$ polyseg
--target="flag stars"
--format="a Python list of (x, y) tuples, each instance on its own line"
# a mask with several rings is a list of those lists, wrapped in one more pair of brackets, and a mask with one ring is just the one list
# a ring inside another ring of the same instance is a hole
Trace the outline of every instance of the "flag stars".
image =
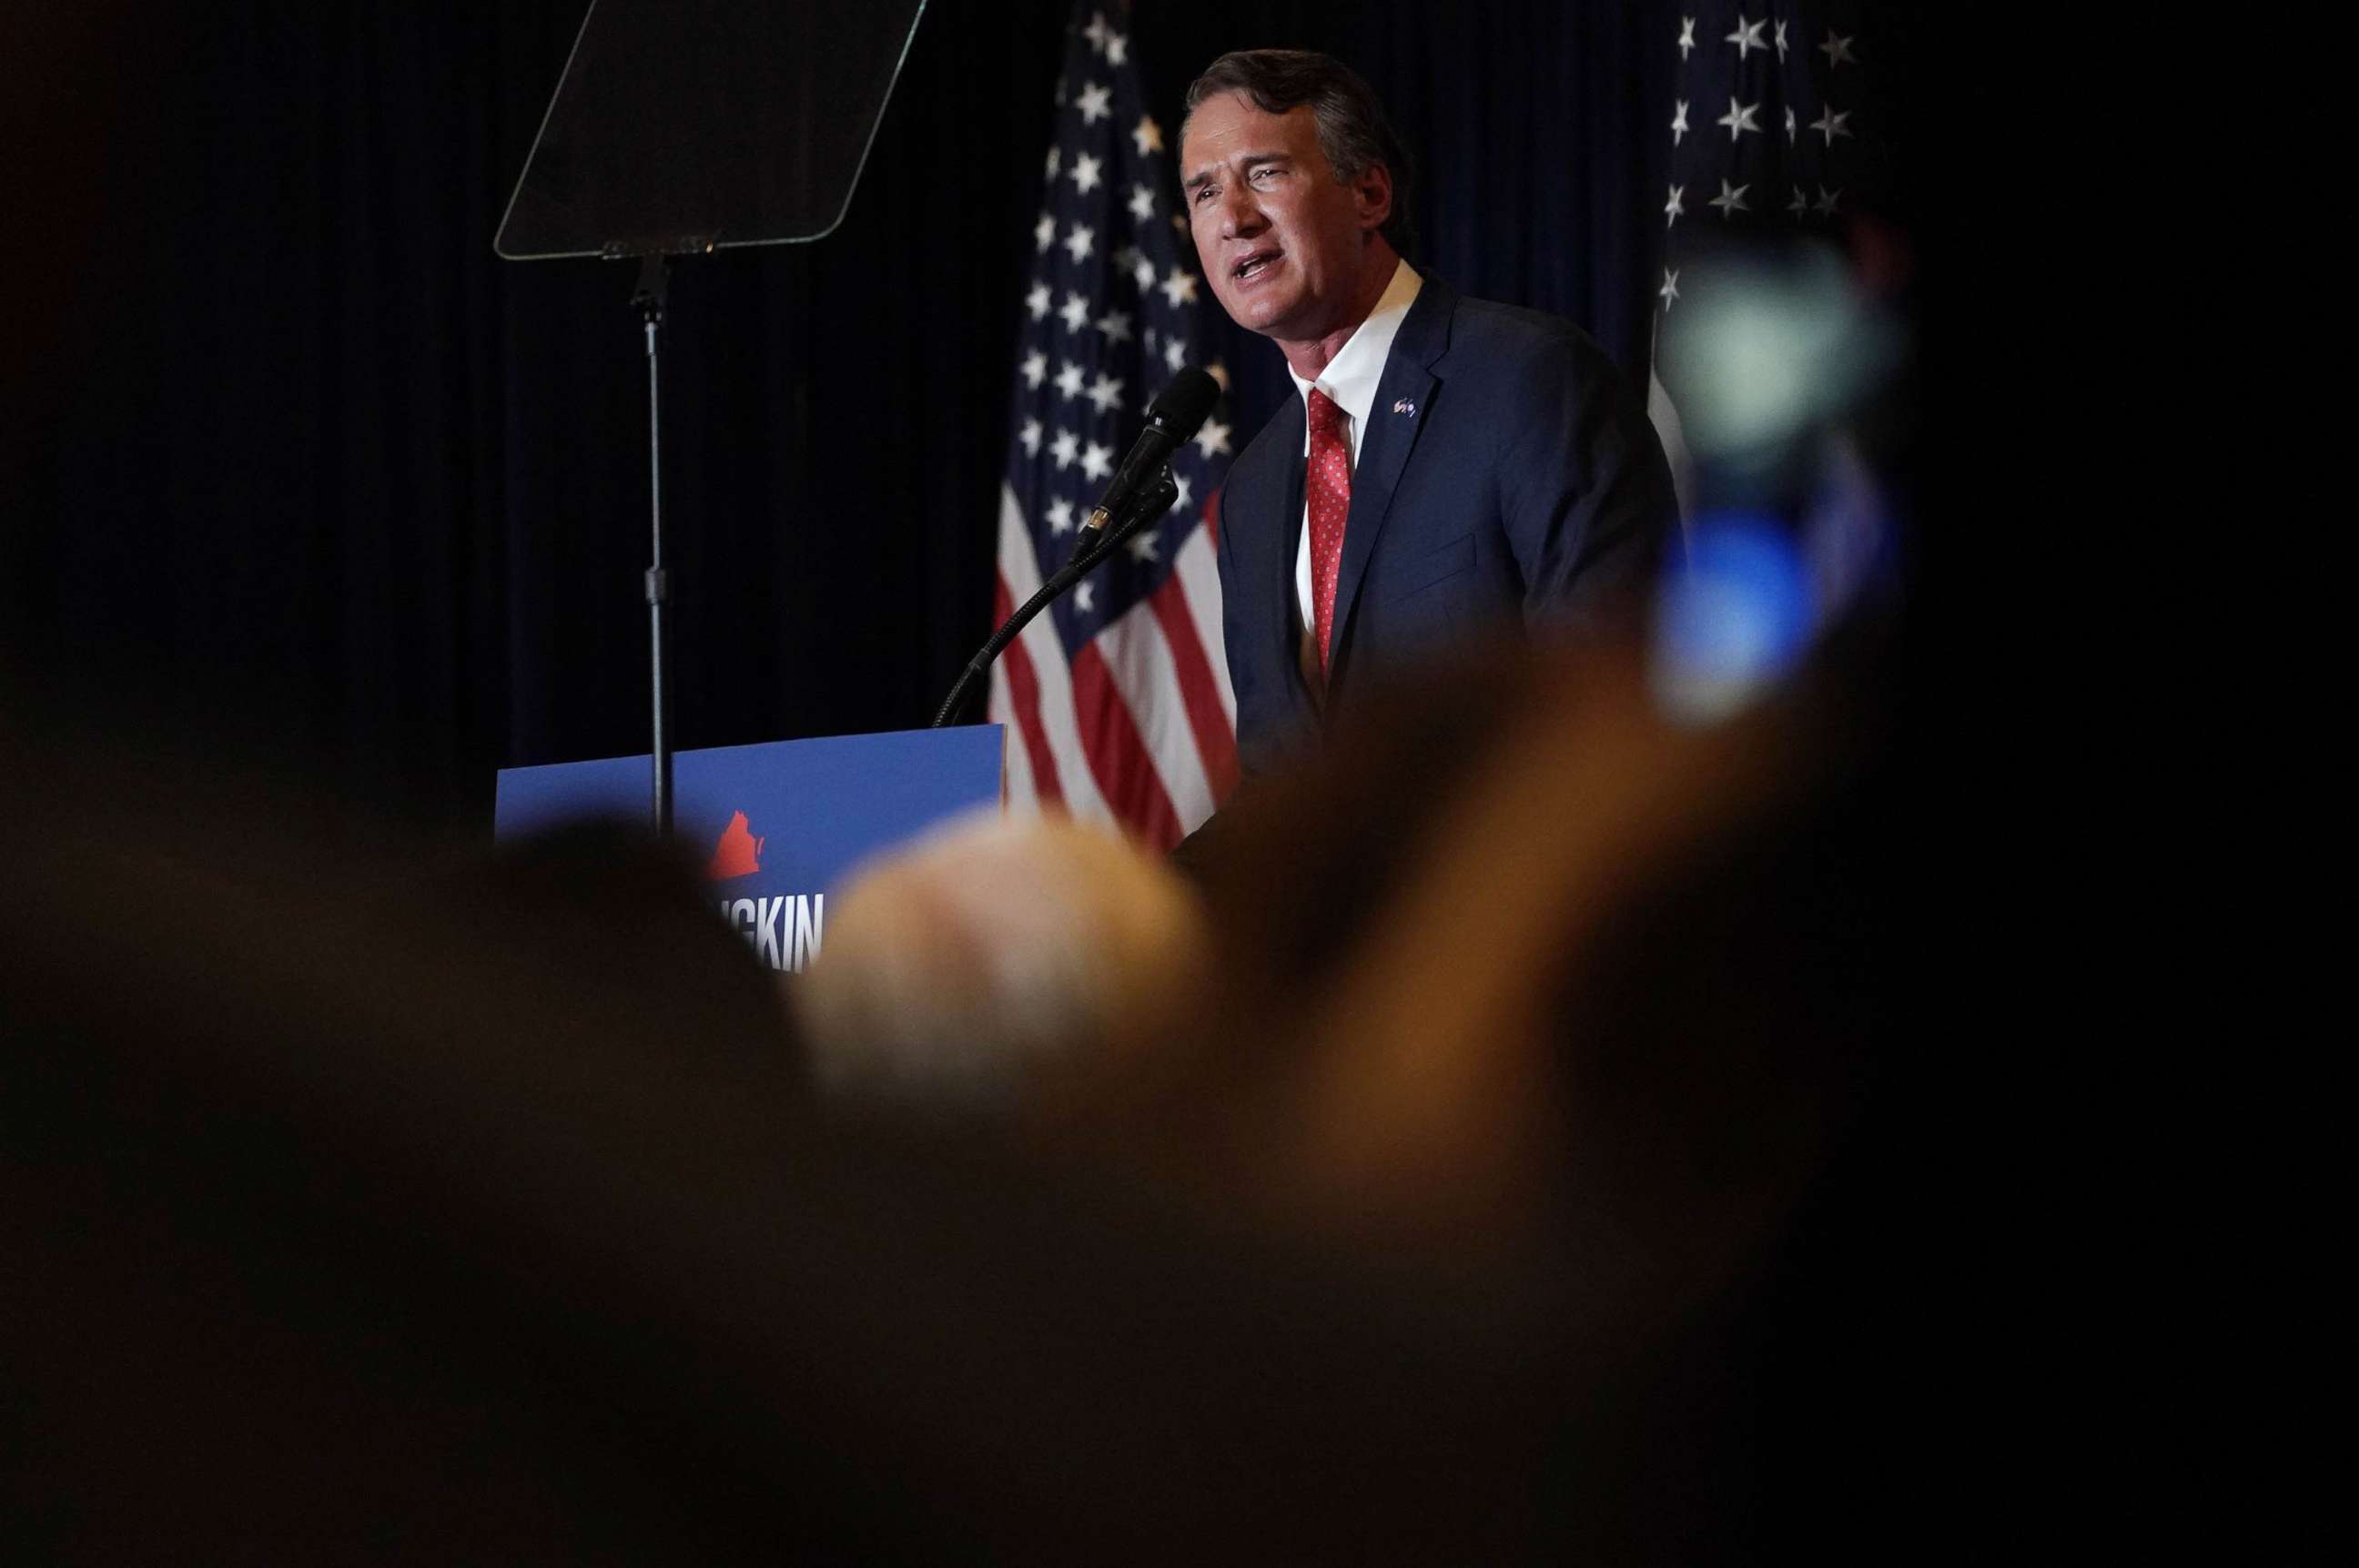
[(1087, 325), (1090, 316), (1090, 302), (1082, 293), (1069, 291), (1064, 304), (1059, 312), (1068, 332), (1078, 333)]
[(1070, 501), (1060, 498), (1050, 502), (1046, 514), (1052, 533), (1060, 534), (1072, 530), (1074, 527), (1073, 506)]
[(1164, 142), (1160, 125), (1150, 117), (1143, 114), (1130, 135), (1142, 159), (1164, 149)]
[(1222, 361), (1216, 358), (1207, 364), (1204, 368), (1220, 387), (1223, 395), (1227, 394), (1231, 386), (1230, 374)]
[(1100, 414), (1112, 412), (1119, 404), (1125, 381), (1100, 374), (1094, 379), (1087, 396)]
[(1832, 141), (1840, 137), (1850, 137), (1854, 134), (1846, 127), (1851, 111), (1836, 112), (1830, 103), (1823, 111), (1820, 118), (1810, 124), (1810, 128), (1821, 133), (1826, 146), (1831, 148)]
[(1683, 197), (1684, 186), (1672, 185), (1669, 189), (1669, 198), (1663, 210), (1667, 216), (1667, 230), (1675, 224), (1679, 217), (1684, 215)]
[(1085, 85), (1076, 103), (1076, 107), (1087, 125), (1110, 115), (1110, 90), (1102, 84), (1091, 83)]
[(1065, 361), (1054, 383), (1062, 399), (1070, 402), (1081, 394), (1085, 373), (1079, 365), (1070, 361)]
[(1735, 212), (1751, 211), (1745, 198), (1750, 184), (1732, 188), (1728, 180), (1723, 178), (1721, 181), (1721, 193), (1710, 201), (1710, 205), (1720, 210), (1724, 220)]
[(1736, 98), (1731, 95), (1728, 113), (1715, 120), (1716, 124), (1729, 128), (1733, 145), (1745, 131), (1759, 134), (1761, 128), (1755, 118), (1760, 104), (1741, 105)]
[(1208, 461), (1217, 453), (1230, 452), (1230, 427), (1216, 420), (1208, 419), (1200, 430), (1194, 440), (1203, 457)]
[(1052, 292), (1045, 282), (1036, 281), (1032, 289), (1027, 292), (1025, 301), (1026, 307), (1032, 319), (1036, 321), (1045, 320), (1052, 302)]
[(1784, 64), (1788, 57), (1789, 47), (1788, 33), (1788, 21), (1780, 19), (1774, 23), (1773, 41), (1780, 64)]
[(1061, 156), (1060, 148), (1052, 145), (1047, 152), (1045, 162), (1045, 178), (1052, 182), (1060, 173)]
[(1082, 30), (1082, 34), (1090, 42), (1094, 52), (1104, 54), (1109, 29), (1102, 12), (1093, 13), (1088, 24)]
[(1189, 505), (1191, 481), (1188, 475), (1175, 471), (1173, 476), (1176, 488), (1175, 508), (1184, 508)]
[(1688, 100), (1675, 100), (1675, 113), (1670, 126), (1673, 133), (1675, 147), (1680, 145), (1689, 129), (1687, 117), (1690, 105)]
[(1680, 19), (1680, 28), (1678, 39), (1678, 46), (1684, 64), (1697, 45), (1694, 32), (1696, 18), (1683, 16)]
[(1077, 610), (1083, 614), (1093, 613), (1094, 584), (1086, 579), (1079, 583), (1073, 593), (1073, 601)]
[(1746, 58), (1750, 49), (1760, 48), (1766, 50), (1769, 48), (1762, 36), (1768, 24), (1766, 20), (1747, 23), (1741, 12), (1736, 16), (1734, 29), (1723, 40), (1734, 44), (1738, 48), (1741, 62)]
[(1186, 359), (1186, 345), (1179, 336), (1172, 336), (1166, 340), (1163, 357), (1169, 369), (1175, 373), (1184, 366)]
[(1667, 311), (1680, 296), (1678, 285), (1679, 271), (1666, 268), (1664, 274), (1664, 281), (1658, 292)]
[(1060, 428), (1050, 444), (1050, 454), (1060, 471), (1072, 465), (1080, 446), (1079, 438), (1071, 431)]
[(1176, 309), (1184, 304), (1194, 304), (1197, 299), (1197, 277), (1180, 268), (1174, 267), (1160, 287), (1171, 307)]
[(1816, 48), (1828, 56), (1830, 71), (1846, 62), (1857, 64), (1857, 60), (1851, 48), (1856, 35), (1839, 36), (1830, 27), (1825, 42)]
[(1094, 231), (1087, 225), (1075, 224), (1070, 232), (1064, 245), (1076, 264), (1084, 260), (1092, 252), (1094, 241)]
[(1142, 564), (1158, 560), (1158, 535), (1151, 528), (1144, 528), (1125, 542), (1125, 548), (1135, 561)]
[(1043, 430), (1040, 421), (1036, 419), (1027, 419), (1023, 422), (1017, 438), (1029, 456), (1038, 456), (1043, 439)]
[(1110, 64), (1120, 66), (1126, 62), (1126, 35), (1109, 29), (1106, 35), (1104, 51)]
[(1133, 336), (1130, 314), (1121, 311), (1112, 311), (1097, 320), (1095, 326), (1111, 345), (1129, 340)]
[(1087, 155), (1082, 155), (1076, 159), (1071, 177), (1079, 193), (1087, 194), (1102, 182), (1103, 160)]
[(1784, 211), (1799, 218), (1808, 215), (1809, 202), (1800, 186), (1797, 185), (1792, 191), (1790, 199)]
[(1142, 255), (1136, 257), (1132, 266), (1133, 276), (1137, 289), (1142, 294), (1155, 286), (1156, 269), (1152, 260)]
[(1783, 122), (1785, 134), (1790, 145), (1796, 140), (1798, 134), (1797, 115), (1792, 105), (1787, 105), (1783, 112)]
[(1018, 368), (1028, 387), (1038, 390), (1046, 376), (1046, 358), (1044, 353), (1035, 351), (1026, 356)]
[(1813, 204), (1814, 210), (1819, 215), (1832, 217), (1837, 215), (1838, 204), (1842, 192), (1841, 187), (1831, 192), (1821, 183), (1819, 197)]
[(1112, 447), (1095, 442), (1089, 442), (1081, 460), (1083, 475), (1093, 482), (1101, 481), (1110, 476), (1113, 471)]
[[(1035, 226), (1036, 250), (1037, 254), (1045, 254), (1055, 241), (1056, 223), (1052, 215), (1044, 211)], [(1049, 178), (1055, 178), (1053, 169)]]
[(1135, 222), (1145, 223), (1153, 217), (1155, 204), (1155, 193), (1149, 186), (1143, 184), (1134, 184), (1128, 204), (1128, 210)]

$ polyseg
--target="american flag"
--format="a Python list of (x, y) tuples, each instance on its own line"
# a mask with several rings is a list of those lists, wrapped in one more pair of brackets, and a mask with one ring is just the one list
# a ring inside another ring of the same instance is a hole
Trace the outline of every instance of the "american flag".
[[(1695, 4), (1664, 23), (1679, 56), (1669, 133), (1673, 147), (1670, 180), (1662, 209), (1663, 257), (1655, 315), (1657, 333), (1699, 281), (1689, 263), (1714, 238), (1746, 230), (1827, 231), (1882, 196), (1889, 183), (1888, 105), (1892, 86), (1884, 39), (1874, 36), (1875, 7), (1862, 0), (1746, 5)], [(1677, 466), (1682, 445), (1670, 394), (1657, 378), (1650, 383), (1650, 410)]]
[[(1226, 387), (1225, 367), (1202, 356), (1212, 303), (1173, 199), (1176, 133), (1147, 115), (1128, 38), (1126, 7), (1083, 2), (1066, 29), (1054, 137), (1046, 156), (1043, 204), (1032, 234), (1007, 468), (1003, 488), (994, 624), (1001, 623), (1071, 556), (1077, 532), (1143, 424), (1146, 406), (1181, 366), (1200, 364)], [(1080, 819), (1117, 822), (1147, 842), (1168, 848), (1209, 817), (1236, 779), (1234, 697), (1225, 670), (1211, 505), (1233, 452), (1225, 401), (1171, 460), (1180, 502), (1032, 623), (992, 669), (989, 717), (1008, 725), (1007, 781), (1010, 811), (1062, 810)]]

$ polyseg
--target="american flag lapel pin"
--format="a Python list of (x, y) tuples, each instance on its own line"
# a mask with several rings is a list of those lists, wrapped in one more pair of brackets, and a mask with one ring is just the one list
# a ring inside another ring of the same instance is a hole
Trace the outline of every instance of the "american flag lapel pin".
[(1399, 415), (1414, 416), (1416, 412), (1416, 403), (1408, 399), (1399, 399), (1393, 406), (1393, 412)]

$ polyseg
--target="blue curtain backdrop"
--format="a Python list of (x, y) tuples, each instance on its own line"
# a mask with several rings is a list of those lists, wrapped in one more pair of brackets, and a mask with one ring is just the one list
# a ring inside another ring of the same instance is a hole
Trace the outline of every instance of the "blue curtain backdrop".
[[(584, 0), (393, 7), (238, 1), (204, 6), (95, 5), (33, 37), (26, 186), (51, 224), (56, 254), (13, 292), (40, 352), (15, 400), (0, 648), (17, 684), (173, 736), (268, 753), (353, 798), (462, 832), (485, 823), (496, 767), (637, 751), (647, 743), (645, 374), (627, 264), (500, 262), (491, 241), (584, 8)], [(678, 739), (685, 746), (920, 725), (986, 626), (1015, 329), (1049, 132), (1064, 0), (932, 0), (845, 224), (820, 245), (701, 257), (676, 269), (666, 339), (665, 488), (676, 584)], [(1136, 7), (1129, 35), (1173, 147), (1184, 83), (1223, 49), (1288, 44), (1338, 53), (1377, 86), (1419, 161), (1419, 259), (1463, 290), (1563, 313), (1642, 375), (1675, 25), (1660, 7), (1629, 3), (1210, 0)], [(1256, 429), (1285, 390), (1275, 350), (1244, 337), (1228, 346), (1242, 430)]]

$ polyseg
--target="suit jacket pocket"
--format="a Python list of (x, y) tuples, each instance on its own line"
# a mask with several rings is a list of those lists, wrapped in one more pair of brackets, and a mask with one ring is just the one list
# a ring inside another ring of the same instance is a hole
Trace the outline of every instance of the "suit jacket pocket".
[(1407, 597), (1471, 571), (1475, 563), (1474, 541), (1471, 531), (1406, 561), (1386, 576), (1376, 596), (1376, 603), (1388, 603)]

